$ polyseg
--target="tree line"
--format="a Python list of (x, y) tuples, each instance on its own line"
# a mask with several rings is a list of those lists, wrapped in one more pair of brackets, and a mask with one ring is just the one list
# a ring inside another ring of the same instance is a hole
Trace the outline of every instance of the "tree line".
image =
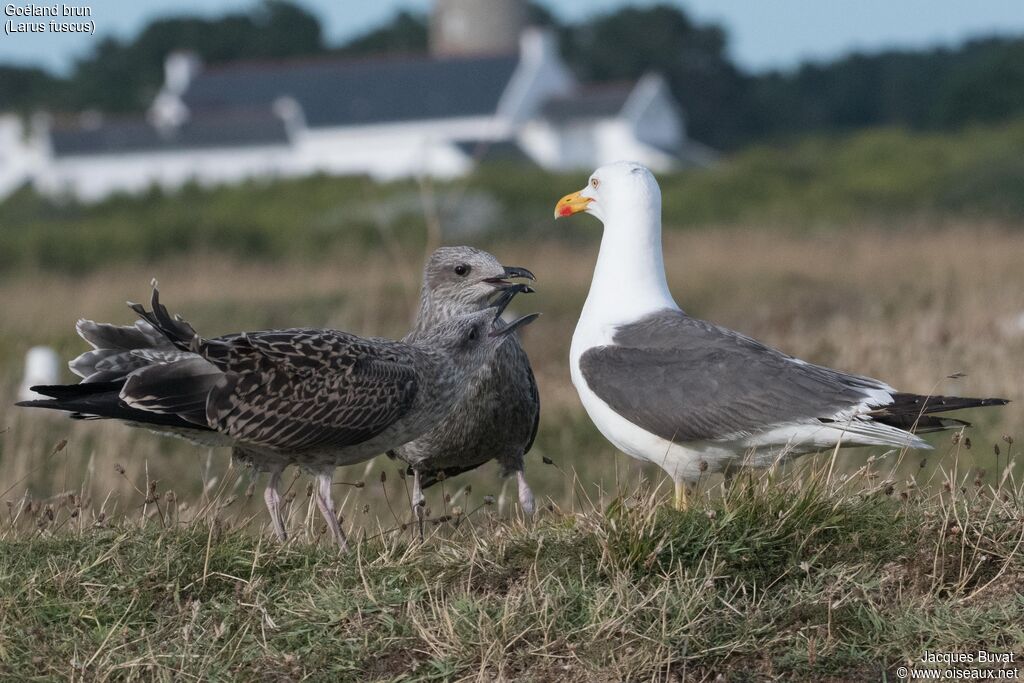
[[(848, 55), (829, 62), (809, 63), (789, 72), (747, 73), (732, 62), (727, 53), (727, 33), (721, 26), (694, 22), (681, 8), (665, 5), (641, 8), (626, 7), (573, 24), (563, 24), (541, 5), (531, 5), (531, 20), (557, 31), (565, 59), (580, 78), (589, 81), (631, 80), (652, 69), (664, 75), (685, 111), (691, 137), (723, 150), (810, 132), (831, 132), (886, 125), (923, 130), (951, 129), (974, 123), (1006, 120), (1024, 114), (1024, 38), (990, 38), (974, 40), (954, 48)], [(164, 57), (172, 50), (189, 48), (209, 63), (332, 54), (358, 55), (388, 52), (421, 52), (428, 48), (427, 18), (401, 11), (383, 25), (336, 47), (326, 44), (317, 16), (286, 0), (265, 0), (250, 12), (229, 14), (218, 18), (166, 18), (153, 21), (131, 40), (102, 39), (90, 55), (78, 60), (66, 79), (37, 68), (0, 66), (0, 109), (101, 110), (111, 112), (144, 111), (162, 83)]]

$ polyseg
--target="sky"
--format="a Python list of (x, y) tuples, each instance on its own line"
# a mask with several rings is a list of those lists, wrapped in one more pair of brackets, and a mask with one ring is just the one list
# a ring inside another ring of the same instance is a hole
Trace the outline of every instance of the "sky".
[[(890, 48), (916, 48), (956, 44), (981, 35), (1024, 35), (1024, 4), (1019, 0), (759, 0), (540, 0), (564, 20), (578, 20), (626, 5), (641, 6), (667, 2), (681, 7), (697, 20), (724, 24), (729, 36), (730, 53), (739, 65), (751, 71), (791, 68), (806, 60), (823, 61), (854, 50), (875, 51)], [(213, 16), (252, 7), (252, 0), (77, 0), (67, 0), (63, 3), (90, 7), (97, 34), (0, 34), (0, 63), (33, 64), (64, 73), (78, 57), (89, 53), (99, 36), (112, 35), (128, 39), (154, 17), (185, 14)], [(427, 0), (297, 0), (321, 17), (329, 41), (338, 42), (378, 25), (402, 8), (426, 13), (432, 3)], [(9, 6), (26, 7), (27, 0), (3, 0), (3, 21), (32, 21), (5, 15)], [(37, 0), (36, 5), (46, 5), (46, 0)]]

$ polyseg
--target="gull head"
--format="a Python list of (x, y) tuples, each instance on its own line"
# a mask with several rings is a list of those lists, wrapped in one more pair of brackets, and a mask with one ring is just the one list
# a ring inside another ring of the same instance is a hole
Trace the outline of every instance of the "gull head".
[(501, 317), (505, 308), (514, 296), (513, 292), (504, 294), (496, 305), (478, 311), (457, 316), (441, 323), (432, 328), (421, 338), (422, 342), (448, 356), (458, 370), (472, 373), (482, 365), (490, 361), (498, 347), (517, 330), (533, 322), (540, 315), (535, 313), (521, 317), (509, 323), (505, 323)]
[(528, 293), (534, 291), (529, 286), (511, 281), (515, 279), (535, 280), (534, 274), (525, 268), (503, 265), (491, 253), (467, 246), (439, 247), (432, 253), (425, 266), (423, 288), (425, 297), (435, 306), (441, 306), (453, 312), (479, 310), (493, 304), (503, 292)]
[(650, 170), (640, 164), (632, 162), (616, 162), (599, 168), (591, 174), (585, 187), (560, 199), (556, 205), (554, 213), (556, 219), (583, 212), (593, 215), (603, 222), (607, 230), (612, 223), (635, 224), (637, 220), (643, 221), (654, 217), (660, 221), (661, 196), (658, 184)]

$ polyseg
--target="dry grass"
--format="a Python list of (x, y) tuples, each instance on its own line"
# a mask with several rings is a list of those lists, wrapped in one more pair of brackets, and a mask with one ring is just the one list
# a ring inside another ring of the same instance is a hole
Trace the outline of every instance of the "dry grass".
[[(1024, 233), (985, 225), (955, 225), (938, 231), (873, 229), (805, 235), (737, 229), (666, 236), (666, 259), (674, 293), (687, 311), (736, 328), (809, 360), (883, 378), (906, 391), (1004, 396), (1016, 401), (1007, 408), (970, 414), (979, 426), (970, 433), (979, 467), (994, 472), (992, 448), (1001, 435), (1023, 432), (1024, 332), (1016, 321), (1024, 310)], [(84, 347), (71, 328), (79, 316), (128, 322), (125, 298), (145, 299), (150, 277), (159, 276), (167, 301), (203, 331), (213, 334), (235, 330), (301, 324), (334, 326), (367, 334), (400, 335), (408, 325), (416, 295), (415, 280), (394, 275), (419, 271), (421, 253), (390, 254), (346, 259), (343, 255), (331, 266), (243, 264), (208, 257), (66, 278), (51, 274), (0, 280), (0, 300), (5, 301), (5, 324), (0, 336), (0, 363), (12, 383), (24, 349), (35, 343), (53, 343), (69, 358)], [(588, 423), (569, 380), (566, 360), (573, 327), (588, 286), (598, 237), (595, 225), (594, 243), (579, 248), (561, 243), (505, 245), (495, 248), (504, 262), (528, 266), (539, 275), (539, 292), (518, 304), (545, 313), (525, 338), (540, 384), (544, 412), (542, 429), (530, 467), (541, 493), (563, 507), (572, 502), (572, 480), (540, 465), (538, 454), (552, 457), (564, 472), (576, 471), (594, 498), (645, 470), (615, 453)], [(185, 444), (158, 439), (114, 425), (74, 424), (13, 410), (3, 416), (0, 459), (0, 491), (23, 478), (60, 438), (68, 438), (68, 456), (59, 469), (48, 466), (23, 481), (40, 497), (61, 490), (63, 477), (80, 482), (90, 462), (94, 496), (113, 491), (127, 497), (132, 489), (112, 468), (120, 462), (133, 482), (155, 479), (185, 496), (197, 492), (207, 465), (205, 454)], [(468, 483), (482, 493), (501, 493), (492, 468), (449, 484)], [(340, 478), (378, 477), (381, 469), (394, 473), (394, 465), (383, 459), (366, 472), (342, 472)], [(209, 476), (225, 477), (226, 459), (217, 453), (210, 465)], [(855, 468), (866, 454), (853, 452), (842, 457), (840, 467)], [(940, 458), (928, 457), (929, 473)]]
[[(736, 328), (810, 360), (884, 378), (907, 391), (1006, 396), (1016, 401), (1005, 409), (973, 413), (978, 425), (966, 438), (935, 437), (932, 454), (853, 451), (804, 459), (799, 472), (776, 472), (726, 491), (710, 480), (695, 510), (682, 515), (658, 508), (660, 474), (615, 453), (588, 422), (569, 382), (566, 359), (576, 316), (586, 293), (597, 245), (550, 244), (495, 246), (501, 260), (536, 271), (539, 292), (518, 305), (545, 313), (525, 337), (541, 389), (545, 415), (527, 473), (545, 505), (538, 523), (528, 527), (515, 518), (514, 491), (488, 467), (428, 491), (433, 535), (423, 547), (410, 543), (406, 483), (386, 458), (338, 472), (336, 493), (345, 522), (361, 540), (354, 555), (339, 560), (325, 539), (303, 476), (289, 480), (288, 513), (294, 540), (282, 548), (269, 541), (258, 487), (225, 456), (113, 424), (85, 424), (19, 410), (3, 412), (0, 430), (0, 676), (86, 680), (657, 680), (876, 679), (923, 652), (982, 647), (1024, 654), (1021, 490), (1009, 435), (1021, 433), (1024, 284), (1024, 233), (986, 225), (953, 225), (940, 230), (864, 231), (802, 235), (736, 229), (666, 236), (666, 255), (672, 288), (687, 311)], [(398, 337), (408, 324), (416, 294), (416, 280), (393, 273), (418, 271), (421, 254), (339, 257), (333, 265), (246, 264), (208, 257), (71, 277), (42, 274), (0, 280), (5, 322), (0, 338), (0, 386), (11, 396), (22, 354), (30, 344), (52, 343), (68, 358), (83, 348), (71, 329), (77, 316), (128, 322), (122, 300), (147, 297), (149, 278), (158, 276), (167, 301), (205, 333), (306, 323)]]
[(678, 513), (656, 505), (657, 494), (641, 487), (614, 500), (607, 510), (588, 505), (578, 512), (548, 510), (531, 526), (502, 519), (489, 505), (436, 527), (423, 546), (400, 534), (375, 535), (346, 557), (298, 537), (284, 546), (253, 538), (245, 523), (233, 524), (219, 495), (192, 522), (177, 521), (160, 495), (150, 505), (158, 514), (133, 514), (112, 524), (78, 499), (17, 510), (0, 528), (0, 675), (22, 679), (119, 680), (564, 681), (879, 680), (928, 651), (985, 650), (1024, 656), (1024, 554), (1024, 491), (1009, 473), (994, 487), (948, 472), (947, 485), (927, 494), (911, 482), (891, 484), (867, 466), (851, 476), (829, 477), (827, 458), (801, 473), (775, 472), (705, 493), (690, 512)]

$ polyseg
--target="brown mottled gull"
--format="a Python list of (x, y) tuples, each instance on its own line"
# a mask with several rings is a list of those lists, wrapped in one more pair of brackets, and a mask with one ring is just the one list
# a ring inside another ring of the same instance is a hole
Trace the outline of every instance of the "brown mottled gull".
[(317, 504), (340, 548), (346, 548), (346, 539), (337, 520), (330, 489), (334, 467), (358, 463), (413, 439), (445, 419), (457, 402), (467, 379), (497, 351), (513, 332), (537, 317), (527, 316), (505, 325), (499, 316), (516, 291), (510, 291), (495, 307), (451, 319), (412, 343), (358, 336), (337, 330), (294, 329), (239, 333), (211, 339), (200, 337), (188, 323), (167, 313), (154, 286), (151, 312), (136, 303), (130, 306), (142, 319), (130, 328), (79, 321), (78, 332), (95, 347), (71, 363), (72, 369), (85, 377), (80, 384), (35, 387), (51, 399), (23, 402), (18, 405), (64, 410), (79, 418), (114, 418), (207, 445), (232, 445), (234, 457), (270, 474), (265, 499), (278, 538), (286, 539), (278, 488), (283, 468), (294, 463), (317, 475)]

